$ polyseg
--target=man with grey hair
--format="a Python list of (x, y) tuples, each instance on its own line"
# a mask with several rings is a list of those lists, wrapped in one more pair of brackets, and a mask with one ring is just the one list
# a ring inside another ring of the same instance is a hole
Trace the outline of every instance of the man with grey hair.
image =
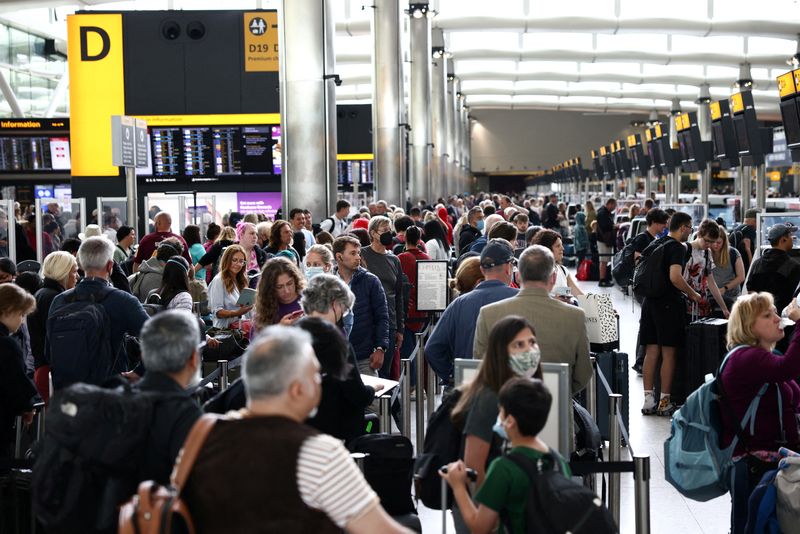
[[(54, 388), (59, 389), (76, 382), (101, 383), (111, 376), (128, 371), (124, 335), (138, 336), (144, 323), (149, 318), (141, 304), (134, 296), (111, 286), (109, 278), (114, 266), (113, 258), (114, 246), (106, 237), (90, 237), (81, 243), (77, 256), (78, 264), (85, 274), (75, 287), (56, 296), (52, 303), (48, 317), (45, 355), (50, 362)], [(97, 310), (96, 318), (104, 326), (91, 331), (80, 330), (80, 326), (92, 324), (86, 321), (78, 322), (74, 320), (75, 313), (90, 308)], [(61, 308), (67, 308), (70, 313), (60, 313)], [(86, 350), (94, 350), (97, 354), (86, 354)]]
[(556, 281), (555, 262), (552, 251), (540, 245), (534, 245), (525, 249), (520, 256), (518, 267), (522, 288), (516, 296), (485, 306), (481, 310), (478, 317), (472, 356), (479, 359), (486, 353), (489, 334), (494, 324), (504, 317), (515, 314), (524, 317), (534, 326), (536, 339), (541, 351), (541, 362), (566, 363), (570, 366), (572, 394), (577, 393), (584, 388), (593, 372), (589, 356), (589, 346), (583, 309), (567, 304), (548, 296)]
[(315, 411), (321, 397), (320, 367), (313, 350), (310, 335), (298, 328), (277, 325), (266, 328), (249, 347), (245, 355), (243, 380), (247, 397), (247, 407), (239, 417), (219, 420), (211, 431), (198, 456), (183, 492), (183, 497), (196, 524), (202, 525), (205, 532), (277, 532), (286, 530), (321, 533), (345, 531), (356, 534), (378, 532), (395, 533), (408, 532), (388, 516), (341, 441), (303, 424)]
[(201, 361), (200, 348), (201, 336), (197, 318), (186, 310), (167, 310), (147, 320), (142, 328), (139, 338), (142, 352), (142, 359), (147, 371), (137, 387), (141, 391), (158, 395), (142, 464), (139, 481), (154, 480), (163, 485), (167, 485), (176, 458), (192, 426), (202, 414), (198, 405), (186, 389), (195, 377)]

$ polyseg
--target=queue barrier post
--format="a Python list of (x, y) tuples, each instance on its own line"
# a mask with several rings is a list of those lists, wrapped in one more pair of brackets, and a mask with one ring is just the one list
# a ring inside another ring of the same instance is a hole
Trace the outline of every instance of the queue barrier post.
[(380, 422), (380, 429), (382, 433), (391, 434), (392, 432), (391, 399), (391, 395), (385, 395), (380, 397), (379, 398)]
[(437, 391), (437, 375), (426, 360), (425, 364), (427, 369), (427, 385), (426, 390), (427, 396), (426, 400), (427, 406), (427, 414), (429, 420), (432, 415), (436, 407), (435, 403)]
[[(37, 441), (43, 438), (45, 426), (45, 402), (37, 402), (32, 407), (36, 417), (35, 426), (36, 431), (35, 440)], [(14, 459), (24, 459), (25, 453), (22, 449), (22, 439), (24, 427), (25, 426), (21, 415), (15, 418), (16, 433), (15, 438)]]
[(351, 458), (355, 461), (362, 474), (365, 472), (365, 460), (369, 453), (358, 452), (350, 453)]
[[(590, 359), (593, 372), (592, 373), (586, 388), (586, 407), (593, 421), (597, 421), (597, 391), (596, 358), (592, 356)], [(593, 474), (584, 477), (584, 485), (596, 492), (596, 476)]]
[(650, 534), (650, 457), (647, 455), (634, 455), (634, 465), (635, 512), (635, 525), (637, 534)]
[[(619, 394), (613, 393), (609, 395), (609, 462), (620, 462), (621, 434), (618, 420), (619, 408), (623, 396)], [(620, 473), (610, 473), (609, 480), (609, 508), (616, 525), (619, 526), (620, 522)]]
[(419, 455), (423, 449), (424, 443), (425, 419), (425, 410), (423, 386), (425, 382), (424, 375), (424, 371), (426, 363), (424, 353), (424, 332), (415, 334), (417, 346), (416, 369), (416, 399), (415, 403), (416, 417), (416, 450)]
[(401, 373), (403, 377), (401, 386), (402, 406), (402, 419), (403, 423), (402, 434), (410, 440), (411, 434), (411, 399), (410, 401), (411, 391), (412, 361), (411, 359), (401, 359)]
[(218, 367), (220, 371), (219, 381), (219, 385), (221, 392), (227, 389), (229, 385), (228, 380), (228, 360), (218, 360)]

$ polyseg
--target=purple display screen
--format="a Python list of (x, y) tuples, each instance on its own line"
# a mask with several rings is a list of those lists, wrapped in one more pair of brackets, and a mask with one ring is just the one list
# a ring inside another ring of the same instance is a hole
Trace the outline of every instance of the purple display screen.
[(243, 193), (237, 193), (237, 211), (242, 214), (255, 213), (263, 213), (274, 220), (276, 213), (281, 207), (282, 200), (280, 192), (245, 192)]

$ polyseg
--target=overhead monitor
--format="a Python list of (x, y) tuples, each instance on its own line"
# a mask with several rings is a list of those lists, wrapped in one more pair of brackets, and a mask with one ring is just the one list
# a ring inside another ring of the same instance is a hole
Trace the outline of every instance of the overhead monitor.
[(676, 118), (676, 127), (680, 149), (681, 161), (681, 168), (689, 172), (700, 172), (705, 170), (707, 166), (707, 151), (711, 147), (702, 141), (697, 121), (697, 114), (694, 112), (683, 113)]
[(372, 154), (355, 154), (351, 155), (343, 154), (339, 154), (337, 164), (338, 180), (338, 184), (342, 186), (352, 186), (356, 184), (360, 186), (367, 186), (371, 187), (374, 183), (374, 163)]
[(624, 144), (620, 139), (614, 142), (614, 156), (617, 176), (622, 179), (632, 176), (633, 171), (631, 162)]
[(647, 144), (647, 151), (651, 167), (659, 178), (664, 174), (662, 165), (660, 164), (659, 153), (657, 147), (656, 132), (656, 128), (652, 127), (647, 129), (645, 133)]
[(713, 155), (713, 157), (719, 162), (722, 169), (730, 169), (740, 166), (739, 151), (728, 100), (722, 100), (710, 103)]
[(756, 116), (753, 97), (751, 91), (742, 91), (731, 96), (730, 100), (733, 117), (733, 122), (740, 158), (743, 165), (754, 166), (763, 164), (765, 160), (765, 154), (772, 153), (772, 128), (760, 128)]
[(653, 131), (653, 139), (655, 147), (656, 159), (655, 163), (660, 169), (662, 174), (670, 174), (675, 172), (678, 161), (670, 143), (669, 136), (667, 132), (663, 130), (660, 123), (654, 126)]
[(798, 94), (798, 84), (800, 84), (800, 68), (782, 75), (777, 78), (780, 98), (780, 109), (786, 138), (787, 146), (791, 154), (791, 158), (793, 162), (800, 162), (800, 94)]
[(69, 119), (1, 119), (0, 124), (0, 174), (69, 174), (71, 166), (70, 154)]
[(599, 150), (592, 150), (591, 153), (592, 163), (593, 169), (597, 178), (602, 178), (603, 174), (602, 164), (600, 158)]
[(651, 167), (651, 162), (649, 156), (647, 155), (646, 148), (642, 144), (642, 139), (640, 134), (635, 134), (628, 136), (627, 141), (628, 149), (630, 157), (632, 169), (638, 176), (643, 178), (647, 177), (649, 171)]

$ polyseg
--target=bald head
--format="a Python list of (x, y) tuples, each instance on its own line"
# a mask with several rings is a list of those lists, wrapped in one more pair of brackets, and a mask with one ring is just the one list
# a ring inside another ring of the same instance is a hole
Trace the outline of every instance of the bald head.
[(172, 224), (171, 216), (166, 212), (162, 211), (155, 215), (153, 219), (156, 232), (169, 232), (171, 229), (171, 222)]

